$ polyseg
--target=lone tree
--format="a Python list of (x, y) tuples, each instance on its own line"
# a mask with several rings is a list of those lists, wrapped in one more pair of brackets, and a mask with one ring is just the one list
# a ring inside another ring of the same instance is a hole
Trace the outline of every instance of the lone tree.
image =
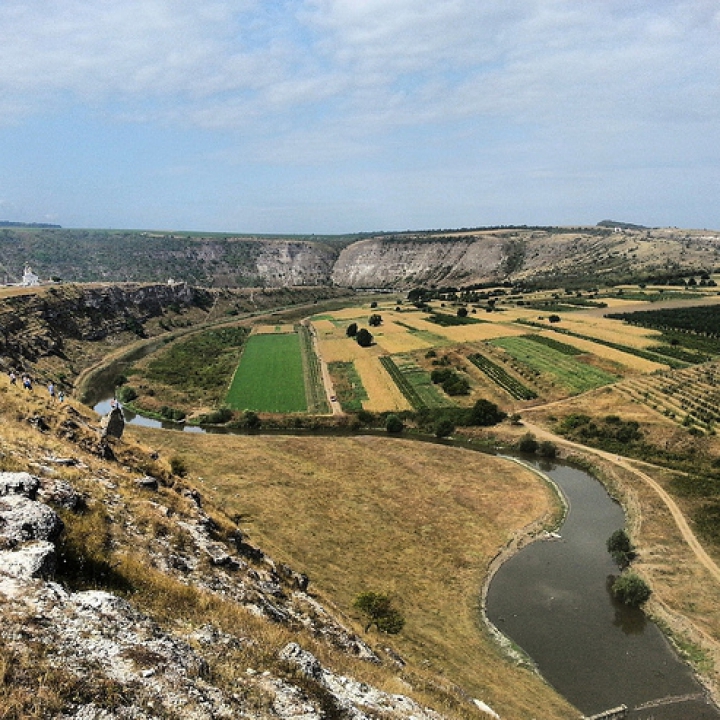
[(373, 335), (365, 328), (361, 328), (357, 333), (355, 337), (357, 343), (362, 347), (368, 347), (372, 344), (373, 340)]
[(404, 626), (405, 620), (402, 614), (392, 606), (392, 602), (388, 595), (369, 591), (358, 594), (353, 604), (366, 618), (365, 632), (368, 632), (373, 624), (378, 630), (390, 634), (398, 634)]
[(524, 453), (533, 454), (537, 452), (539, 444), (535, 437), (532, 433), (527, 433), (518, 441), (518, 450)]
[(379, 327), (382, 323), (382, 318), (380, 314), (375, 313), (369, 316), (368, 323), (371, 327)]
[(491, 426), (503, 421), (508, 416), (505, 412), (499, 409), (497, 405), (485, 399), (479, 399), (470, 410), (468, 419), (470, 425), (481, 426)]
[(455, 430), (455, 426), (451, 419), (440, 419), (435, 423), (433, 431), (435, 436), (438, 438), (443, 438), (448, 437), (453, 434)]
[(466, 307), (459, 307), (457, 311), (457, 317), (462, 318), (464, 318), (468, 316), (468, 311)]
[(391, 434), (397, 434), (401, 433), (404, 428), (404, 424), (398, 416), (394, 414), (389, 414), (386, 419), (385, 427), (387, 432)]
[(349, 337), (354, 337), (357, 335), (358, 329), (357, 323), (354, 322), (349, 325), (348, 326), (346, 330), (346, 335)]
[(634, 607), (638, 607), (645, 603), (650, 597), (653, 592), (643, 579), (633, 572), (626, 572), (616, 579), (612, 586), (612, 593), (618, 600), (627, 605)]
[(622, 528), (614, 532), (607, 541), (606, 548), (620, 568), (626, 568), (636, 556), (634, 548), (627, 534)]

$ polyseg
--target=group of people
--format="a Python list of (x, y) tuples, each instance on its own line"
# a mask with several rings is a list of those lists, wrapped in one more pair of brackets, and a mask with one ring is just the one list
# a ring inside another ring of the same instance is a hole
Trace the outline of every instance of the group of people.
[[(51, 380), (47, 385), (47, 390), (51, 400), (53, 403), (56, 399), (60, 402), (64, 402), (65, 396), (62, 390), (57, 390), (55, 385)], [(23, 389), (29, 392), (33, 392), (33, 381), (31, 377), (28, 373), (22, 373), (20, 377)], [(18, 374), (12, 369), (9, 373), (10, 385), (16, 385), (18, 380)]]

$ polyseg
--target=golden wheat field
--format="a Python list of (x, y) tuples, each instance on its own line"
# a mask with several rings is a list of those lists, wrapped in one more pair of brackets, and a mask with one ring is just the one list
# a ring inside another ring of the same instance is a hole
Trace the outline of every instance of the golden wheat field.
[(382, 366), (377, 355), (365, 355), (357, 358), (354, 362), (355, 368), (359, 375), (368, 397), (363, 403), (363, 409), (373, 412), (400, 411), (413, 409)]
[(293, 333), (295, 330), (292, 324), (262, 324), (253, 326), (253, 334), (282, 334)]

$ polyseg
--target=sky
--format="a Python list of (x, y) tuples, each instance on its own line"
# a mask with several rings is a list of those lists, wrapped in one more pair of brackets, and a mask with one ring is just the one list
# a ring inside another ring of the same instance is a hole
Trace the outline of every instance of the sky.
[(716, 0), (171, 0), (3, 0), (0, 13), (0, 220), (58, 223), (66, 227), (124, 228), (259, 233), (320, 234), (508, 225), (591, 225), (606, 219), (656, 226), (720, 229), (720, 3)]

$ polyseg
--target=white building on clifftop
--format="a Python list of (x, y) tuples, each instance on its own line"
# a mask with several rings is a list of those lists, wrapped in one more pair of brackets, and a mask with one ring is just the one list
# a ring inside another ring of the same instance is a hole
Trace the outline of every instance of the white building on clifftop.
[(38, 286), (40, 283), (39, 277), (33, 273), (30, 266), (26, 264), (23, 276), (20, 285), (24, 287), (34, 286)]

